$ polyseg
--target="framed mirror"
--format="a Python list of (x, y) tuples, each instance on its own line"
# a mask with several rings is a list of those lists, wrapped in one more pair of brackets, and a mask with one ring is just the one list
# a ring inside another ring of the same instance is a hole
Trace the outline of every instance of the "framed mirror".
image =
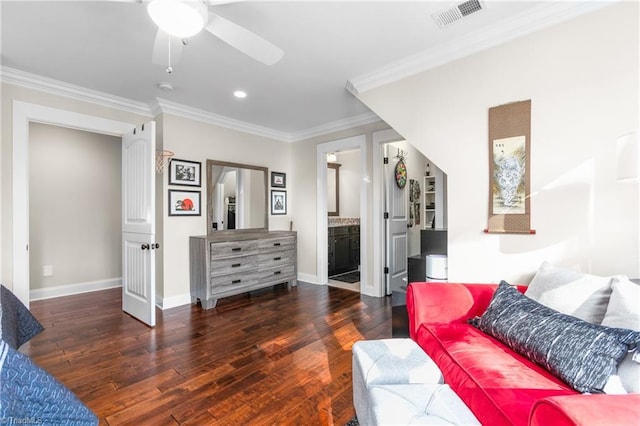
[(268, 229), (268, 168), (259, 166), (211, 160), (207, 160), (206, 164), (207, 184), (207, 234), (222, 230), (259, 229)]
[(342, 165), (335, 163), (327, 163), (327, 208), (328, 216), (339, 216), (339, 167)]

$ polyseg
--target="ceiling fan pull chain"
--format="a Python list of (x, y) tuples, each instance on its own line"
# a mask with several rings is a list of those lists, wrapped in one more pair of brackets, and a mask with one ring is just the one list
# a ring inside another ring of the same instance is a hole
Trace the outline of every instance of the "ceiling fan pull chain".
[(171, 37), (169, 37), (168, 40), (168, 66), (166, 70), (167, 73), (171, 74), (173, 70), (172, 71), (171, 60)]

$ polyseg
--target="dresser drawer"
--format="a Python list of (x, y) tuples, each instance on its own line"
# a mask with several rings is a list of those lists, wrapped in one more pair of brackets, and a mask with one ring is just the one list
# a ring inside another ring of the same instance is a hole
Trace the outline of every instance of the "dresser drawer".
[(251, 255), (223, 258), (211, 260), (211, 267), (210, 269), (212, 277), (238, 273), (249, 271), (255, 271), (258, 267), (258, 255), (253, 254)]
[(285, 250), (288, 249), (293, 249), (295, 245), (295, 238), (292, 236), (281, 237), (271, 238), (259, 240), (259, 248), (261, 253)]
[(243, 272), (245, 273), (223, 275), (225, 276), (211, 277), (210, 283), (212, 291), (220, 290), (221, 287), (241, 287), (253, 285), (258, 283), (258, 275), (256, 272), (252, 273)]
[(258, 241), (254, 240), (248, 241), (240, 241), (222, 242), (210, 243), (210, 255), (212, 260), (217, 259), (256, 253), (258, 248)]
[(277, 283), (287, 281), (294, 278), (294, 271), (295, 269), (293, 265), (277, 267), (262, 269), (259, 272), (259, 278), (261, 281), (266, 283), (269, 282)]
[(258, 257), (259, 263), (260, 268), (264, 268), (275, 267), (285, 265), (292, 265), (294, 261), (294, 253), (295, 253), (293, 249), (286, 249), (288, 250), (268, 252), (266, 253), (261, 252)]

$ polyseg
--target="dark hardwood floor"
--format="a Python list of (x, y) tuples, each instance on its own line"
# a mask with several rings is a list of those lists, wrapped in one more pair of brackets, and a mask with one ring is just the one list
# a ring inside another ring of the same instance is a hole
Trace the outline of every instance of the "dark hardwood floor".
[(157, 327), (149, 328), (121, 311), (121, 289), (114, 289), (74, 296), (32, 302), (31, 310), (46, 329), (22, 348), (39, 364), (67, 386), (99, 416), (102, 425), (130, 424), (135, 425), (344, 425), (354, 414), (352, 402), (351, 347), (356, 340), (391, 337), (391, 299), (367, 297), (347, 290), (299, 283), (298, 287), (288, 290), (283, 286), (219, 300), (217, 308), (205, 311), (198, 305), (184, 306), (157, 312)]

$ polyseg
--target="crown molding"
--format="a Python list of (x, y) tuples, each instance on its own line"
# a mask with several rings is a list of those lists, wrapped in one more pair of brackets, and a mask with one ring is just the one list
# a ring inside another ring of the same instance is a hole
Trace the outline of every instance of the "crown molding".
[(392, 83), (453, 61), (535, 32), (551, 26), (600, 9), (618, 2), (619, 0), (570, 2), (560, 1), (546, 2), (535, 8), (498, 23), (491, 28), (480, 29), (451, 41), (395, 62), (368, 73), (349, 80), (346, 85), (346, 89), (356, 96), (367, 91)]
[(157, 98), (148, 104), (94, 90), (4, 66), (0, 66), (0, 82), (14, 85), (105, 107), (149, 117), (154, 117), (160, 114), (165, 113), (255, 135), (289, 143), (325, 134), (375, 122), (381, 120), (374, 114), (368, 113), (346, 119), (333, 122), (294, 133), (288, 133), (219, 115), (161, 98)]
[(292, 142), (297, 142), (309, 139), (315, 137), (350, 129), (356, 127), (383, 121), (377, 115), (371, 112), (368, 112), (363, 114), (345, 119), (332, 122), (304, 130), (300, 132), (297, 132), (291, 135)]
[(290, 134), (269, 128), (238, 120), (185, 105), (164, 99), (160, 98), (156, 98), (150, 105), (150, 109), (156, 114), (161, 112), (214, 125), (255, 135), (286, 142), (293, 142)]
[(4, 83), (10, 84), (40, 91), (46, 93), (65, 97), (84, 102), (150, 117), (152, 116), (149, 106), (144, 103), (94, 90), (19, 70), (3, 66), (0, 66), (0, 80)]

